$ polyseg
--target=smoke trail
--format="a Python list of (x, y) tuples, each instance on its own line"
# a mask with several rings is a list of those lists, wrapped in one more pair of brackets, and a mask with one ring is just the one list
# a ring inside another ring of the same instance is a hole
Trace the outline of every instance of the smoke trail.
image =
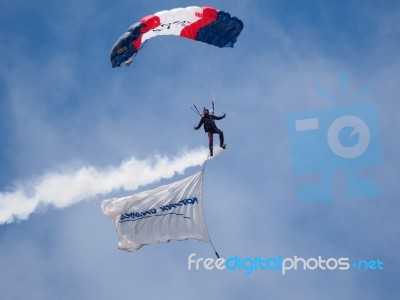
[(24, 185), (19, 184), (13, 191), (0, 193), (0, 224), (9, 223), (19, 220), (24, 220), (40, 206), (45, 205), (52, 205), (58, 208), (63, 208), (93, 197), (97, 195), (105, 195), (113, 191), (121, 189), (131, 191), (135, 190), (144, 185), (157, 182), (162, 179), (167, 179), (184, 172), (187, 168), (201, 165), (207, 159), (207, 151), (204, 147), (183, 152), (181, 155), (171, 159), (167, 157), (157, 155), (151, 158), (144, 160), (139, 160), (134, 157), (128, 160), (123, 162), (118, 166), (99, 169), (89, 166), (82, 167), (77, 170), (68, 172), (62, 171), (47, 173), (33, 183), (32, 182)]

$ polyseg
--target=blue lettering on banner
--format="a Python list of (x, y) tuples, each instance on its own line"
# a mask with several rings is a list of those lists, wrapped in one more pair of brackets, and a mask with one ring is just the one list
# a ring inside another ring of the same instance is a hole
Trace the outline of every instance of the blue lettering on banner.
[(155, 209), (150, 209), (150, 210), (142, 212), (133, 212), (121, 214), (121, 216), (120, 221), (124, 221), (128, 219), (131, 220), (140, 219), (146, 217), (150, 215), (153, 215), (157, 213), (157, 210)]
[[(163, 216), (171, 214), (183, 216), (185, 218), (191, 219), (190, 218), (183, 215), (184, 214), (172, 213), (171, 212), (164, 214), (157, 214), (158, 212), (156, 208), (153, 208), (146, 211), (140, 212), (134, 212), (122, 213), (119, 221), (120, 223), (128, 221), (136, 221), (145, 218), (157, 216)], [(183, 199), (175, 203), (161, 206), (160, 205), (159, 209), (162, 212), (170, 211), (178, 207), (189, 205), (198, 204), (198, 200), (196, 196), (191, 198)]]
[(161, 211), (167, 211), (175, 208), (181, 206), (185, 205), (198, 203), (198, 201), (197, 197), (192, 197), (194, 198), (183, 199), (176, 203), (163, 206), (160, 207)]

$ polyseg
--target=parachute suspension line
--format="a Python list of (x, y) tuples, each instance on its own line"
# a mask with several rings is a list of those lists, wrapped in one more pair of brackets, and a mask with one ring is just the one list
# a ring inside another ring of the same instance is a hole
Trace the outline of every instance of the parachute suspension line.
[[(219, 67), (218, 54), (221, 49), (217, 48), (210, 48), (210, 52), (208, 66), (208, 73), (205, 75), (208, 75), (208, 82), (210, 90), (210, 95), (211, 99), (215, 99), (216, 95), (216, 91), (217, 89), (216, 84), (217, 72), (219, 71)], [(213, 34), (213, 37), (216, 33), (215, 28), (212, 34)]]
[[(192, 58), (190, 64), (193, 68), (194, 72), (188, 76), (197, 76), (196, 81), (200, 84), (202, 91), (206, 93), (210, 99), (216, 99), (218, 93), (220, 88), (229, 62), (225, 57), (228, 52), (230, 53), (229, 49), (217, 47), (197, 41), (192, 43), (186, 43)], [(217, 29), (213, 29), (216, 31), (212, 34), (217, 34)]]
[[(207, 157), (203, 164), (202, 169), (202, 197), (204, 193), (204, 176), (205, 168), (210, 157), (210, 154), (208, 153)], [(211, 239), (207, 225), (207, 222), (205, 221), (205, 226), (209, 240), (214, 252), (217, 257), (217, 258), (221, 258), (220, 257)], [(204, 212), (204, 207), (203, 210)], [(205, 219), (205, 217), (203, 218)], [(202, 204), (203, 206), (203, 203)]]
[(227, 71), (229, 62), (232, 55), (231, 50), (233, 49), (226, 49), (216, 48), (215, 51), (217, 51), (216, 57), (214, 65), (219, 67), (218, 68), (220, 69), (216, 69), (214, 74), (213, 83), (214, 84), (213, 89), (212, 99), (216, 99), (217, 93), (220, 89), (225, 75)]
[[(215, 54), (216, 49), (212, 48), (210, 48), (210, 52), (208, 56), (208, 61), (206, 66), (207, 68), (206, 74), (208, 82), (209, 89), (211, 98), (214, 98), (215, 94), (215, 89), (214, 78), (216, 74), (217, 69), (218, 69), (216, 65), (216, 52)], [(215, 35), (215, 31), (213, 31), (212, 33), (213, 37)]]
[[(223, 65), (226, 60), (225, 56), (228, 49), (218, 48), (220, 47), (214, 47), (216, 48), (211, 48), (210, 51), (212, 52), (210, 66), (211, 69), (209, 74), (210, 78), (211, 90), (211, 98), (212, 100), (216, 99), (218, 90), (219, 90), (221, 85), (224, 74), (225, 69), (224, 71)], [(218, 34), (216, 28), (214, 28), (213, 36)]]
[(198, 79), (200, 84), (203, 88), (207, 87), (208, 88), (210, 86), (206, 79), (207, 79), (207, 74), (209, 74), (209, 70), (205, 68), (209, 66), (209, 57), (205, 56), (204, 53), (204, 49), (209, 47), (209, 45), (205, 45), (200, 43), (196, 41), (195, 43), (191, 43), (191, 44), (187, 46), (190, 47), (190, 51), (192, 55), (193, 60), (191, 62), (194, 69), (194, 74), (197, 74)]

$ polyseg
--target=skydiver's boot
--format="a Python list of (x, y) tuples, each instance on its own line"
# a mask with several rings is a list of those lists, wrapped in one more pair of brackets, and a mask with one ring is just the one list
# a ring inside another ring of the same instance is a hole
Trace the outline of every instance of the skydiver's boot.
[(218, 129), (219, 136), (220, 142), (220, 147), (223, 149), (225, 149), (227, 145), (224, 142), (224, 135), (222, 130)]
[(210, 153), (209, 151), (210, 157), (213, 157), (213, 148), (210, 148)]

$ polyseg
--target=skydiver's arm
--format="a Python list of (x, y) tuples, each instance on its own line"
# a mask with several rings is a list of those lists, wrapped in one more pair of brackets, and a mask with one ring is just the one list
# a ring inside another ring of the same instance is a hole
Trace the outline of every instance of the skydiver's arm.
[(200, 120), (198, 125), (193, 128), (196, 130), (197, 130), (203, 125), (204, 121), (204, 120), (202, 117), (201, 120)]
[(214, 116), (214, 119), (219, 120), (220, 120), (226, 117), (226, 113), (225, 113), (221, 116)]

